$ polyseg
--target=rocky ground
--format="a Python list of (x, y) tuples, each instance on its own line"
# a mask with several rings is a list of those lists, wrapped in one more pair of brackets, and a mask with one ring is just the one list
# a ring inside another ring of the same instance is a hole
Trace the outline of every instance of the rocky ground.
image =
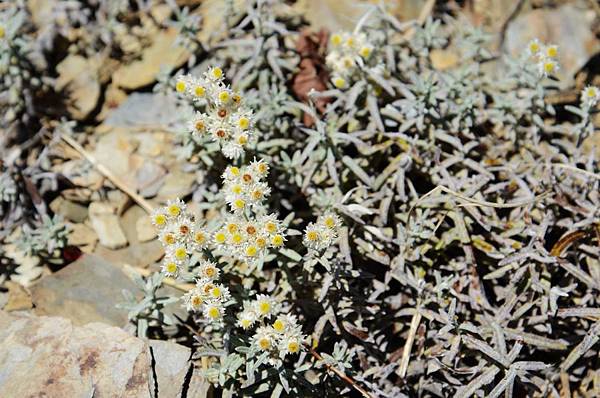
[[(153, 206), (172, 198), (189, 196), (204, 177), (200, 172), (186, 170), (174, 147), (173, 126), (180, 122), (171, 98), (149, 89), (161, 78), (162, 67), (176, 68), (188, 61), (191, 53), (176, 44), (177, 30), (161, 26), (170, 16), (170, 8), (158, 3), (152, 9), (150, 20), (141, 19), (138, 31), (123, 32), (118, 39), (131, 55), (117, 60), (107, 53), (68, 56), (56, 66), (55, 90), (67, 92), (66, 106), (69, 117), (84, 124), (88, 133), (82, 147), (97, 163), (92, 165), (82, 152), (63, 142), (55, 142), (52, 171), (65, 177), (71, 183), (61, 187), (48, 206), (53, 213), (62, 216), (69, 229), (68, 248), (78, 248), (59, 266), (20, 251), (14, 243), (21, 231), (17, 229), (3, 241), (4, 267), (11, 269), (1, 281), (0, 303), (0, 397), (46, 396), (51, 397), (149, 397), (207, 396), (208, 387), (193, 370), (189, 348), (175, 343), (132, 337), (126, 310), (117, 306), (124, 301), (122, 290), (137, 291), (131, 275), (147, 275), (158, 269), (163, 250), (150, 223), (144, 204)], [(532, 36), (559, 44), (564, 90), (554, 100), (579, 94), (573, 87), (587, 78), (588, 62), (595, 62), (600, 45), (598, 38), (598, 10), (584, 2), (553, 2), (553, 7), (541, 8), (519, 7), (519, 1), (472, 0), (456, 4), (474, 23), (481, 24), (498, 37), (498, 49), (517, 53)], [(331, 29), (352, 27), (362, 12), (354, 1), (329, 1), (301, 0), (294, 5), (303, 11), (315, 30), (324, 27)], [(208, 0), (195, 9), (207, 22), (199, 34), (201, 40), (208, 39), (211, 28), (219, 23), (219, 1)], [(404, 20), (419, 17), (426, 0), (389, 1), (395, 15)], [(47, 14), (56, 0), (30, 0), (30, 7), (40, 32), (47, 28)], [(433, 63), (441, 69), (451, 67), (456, 57), (450, 49), (431, 54)], [(131, 190), (124, 193), (100, 168), (104, 167)], [(180, 304), (174, 303), (168, 310), (172, 315), (184, 317)], [(181, 295), (186, 288), (169, 286), (168, 294)], [(133, 200), (129, 192), (136, 193), (146, 201)], [(445, 6), (441, 5), (436, 12), (443, 13)]]

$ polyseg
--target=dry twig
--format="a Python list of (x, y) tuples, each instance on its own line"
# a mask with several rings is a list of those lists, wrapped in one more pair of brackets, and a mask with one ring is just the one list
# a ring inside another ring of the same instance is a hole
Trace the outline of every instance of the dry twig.
[(153, 207), (149, 202), (128, 186), (118, 177), (111, 172), (108, 168), (99, 162), (97, 160), (92, 154), (87, 151), (76, 141), (72, 138), (64, 134), (60, 134), (60, 138), (84, 157), (105, 177), (109, 180), (119, 189), (129, 196), (141, 207), (149, 213), (153, 212)]
[[(357, 391), (361, 393), (364, 397), (369, 398), (374, 398), (371, 394), (363, 388), (358, 385), (354, 380), (343, 372), (336, 368), (330, 365), (325, 364), (326, 368), (334, 373), (343, 380), (349, 384)], [(323, 357), (311, 347), (310, 352), (315, 359), (319, 360), (323, 360)]]

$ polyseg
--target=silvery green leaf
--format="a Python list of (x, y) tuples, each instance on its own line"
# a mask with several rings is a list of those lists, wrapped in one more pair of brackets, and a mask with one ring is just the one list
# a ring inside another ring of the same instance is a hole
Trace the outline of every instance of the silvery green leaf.
[(285, 248), (281, 249), (280, 248), (279, 252), (294, 261), (300, 262), (301, 260), (302, 262), (302, 256), (295, 251), (291, 249)]

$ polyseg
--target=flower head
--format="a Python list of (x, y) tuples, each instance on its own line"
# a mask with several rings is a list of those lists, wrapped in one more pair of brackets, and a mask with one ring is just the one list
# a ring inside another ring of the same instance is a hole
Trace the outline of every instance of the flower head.
[(593, 107), (597, 104), (600, 99), (600, 91), (597, 87), (593, 86), (588, 86), (584, 88), (581, 94), (581, 101), (584, 107), (589, 108)]

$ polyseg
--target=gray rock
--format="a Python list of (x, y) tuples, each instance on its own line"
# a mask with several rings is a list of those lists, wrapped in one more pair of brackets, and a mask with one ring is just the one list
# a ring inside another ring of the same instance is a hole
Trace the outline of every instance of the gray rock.
[(39, 315), (63, 316), (78, 325), (99, 321), (116, 326), (124, 326), (128, 323), (127, 310), (116, 308), (116, 304), (125, 302), (122, 291), (127, 290), (135, 294), (139, 289), (120, 268), (96, 256), (84, 254), (81, 258), (59, 271), (43, 278), (31, 288), (32, 300), (35, 306), (35, 312)]
[(132, 266), (145, 268), (158, 261), (164, 254), (164, 250), (158, 240), (152, 240), (145, 242), (140, 242), (138, 238), (137, 221), (141, 218), (148, 218), (148, 214), (136, 204), (125, 211), (120, 222), (123, 227), (124, 236), (130, 244), (125, 248), (114, 250), (110, 250), (105, 247), (97, 246), (95, 253), (111, 262), (118, 264), (128, 264)]
[(62, 216), (67, 220), (77, 223), (83, 223), (88, 216), (88, 208), (82, 205), (68, 200), (64, 200), (62, 197), (58, 197), (50, 204), (50, 208), (56, 213)]
[(162, 94), (146, 93), (133, 93), (106, 119), (105, 124), (111, 126), (135, 127), (144, 126), (163, 126), (181, 122), (181, 113), (178, 109), (175, 97)]
[(156, 228), (152, 224), (148, 216), (141, 216), (136, 222), (137, 239), (141, 242), (146, 242), (152, 240), (156, 238)]
[(97, 202), (92, 202), (89, 207), (89, 216), (92, 226), (92, 227), (98, 236), (100, 244), (110, 249), (117, 249), (127, 246), (128, 242), (121, 228), (118, 217), (113, 213), (113, 209), (111, 206)]
[[(0, 397), (93, 397), (97, 398), (112, 397), (154, 397), (157, 390), (157, 397), (171, 398), (180, 397), (189, 365), (190, 349), (176, 344), (160, 341), (146, 341), (129, 335), (120, 329), (100, 323), (91, 323), (84, 326), (74, 326), (70, 320), (58, 317), (38, 317), (23, 313), (7, 313), (0, 310)], [(206, 396), (196, 395), (201, 398)]]
[[(190, 367), (189, 361), (191, 353), (190, 349), (186, 347), (166, 341), (156, 340), (148, 340), (152, 356), (155, 361), (155, 371), (159, 397), (177, 397), (181, 396), (183, 385), (183, 381)], [(173, 383), (174, 380), (182, 380), (178, 383)]]
[(164, 168), (159, 165), (155, 162), (150, 160), (146, 160), (136, 174), (136, 187), (141, 194), (146, 197), (154, 196), (162, 186), (166, 172)]

